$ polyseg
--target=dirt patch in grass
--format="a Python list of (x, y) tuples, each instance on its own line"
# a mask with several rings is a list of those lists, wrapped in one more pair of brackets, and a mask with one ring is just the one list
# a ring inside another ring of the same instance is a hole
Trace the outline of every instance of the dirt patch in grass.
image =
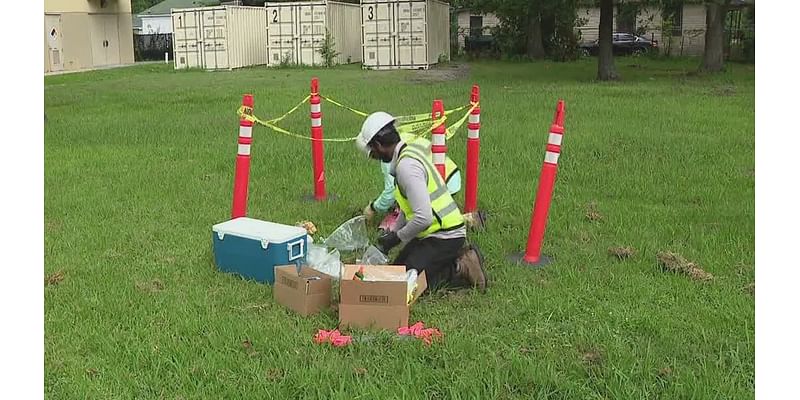
[(673, 370), (669, 367), (665, 367), (658, 370), (658, 377), (663, 380), (669, 379), (673, 374)]
[(620, 260), (624, 260), (634, 256), (636, 252), (632, 247), (612, 247), (608, 249), (610, 255), (615, 257)]
[(604, 357), (599, 349), (595, 348), (590, 348), (582, 352), (581, 361), (586, 365), (590, 367), (596, 367), (602, 365), (603, 361), (604, 361)]
[(429, 83), (444, 82), (468, 78), (470, 70), (468, 64), (457, 64), (451, 64), (426, 70), (414, 71), (408, 78), (409, 81), (415, 83)]
[(138, 282), (135, 284), (136, 288), (142, 291), (152, 293), (163, 291), (165, 287), (164, 283), (159, 279), (153, 279), (152, 281), (144, 282)]
[(713, 87), (710, 91), (710, 94), (714, 96), (725, 97), (732, 96), (736, 95), (736, 87), (732, 85), (721, 85)]
[(54, 273), (53, 273), (45, 277), (45, 287), (50, 286), (54, 286), (59, 284), (63, 281), (65, 276), (64, 275), (63, 271), (59, 271)]
[(268, 380), (273, 382), (282, 380), (284, 378), (285, 374), (283, 370), (278, 368), (270, 368), (270, 369), (266, 371), (265, 375)]
[(658, 262), (664, 271), (683, 274), (688, 276), (692, 279), (698, 281), (709, 281), (713, 279), (713, 275), (705, 271), (693, 262), (687, 260), (680, 255), (672, 252), (659, 252), (657, 255)]
[(550, 282), (550, 281), (544, 278), (540, 278), (536, 280), (536, 284), (541, 287), (544, 287), (549, 286)]
[(113, 258), (118, 258), (123, 255), (120, 252), (113, 248), (109, 248), (103, 253), (103, 257), (115, 259)]
[(353, 369), (354, 374), (357, 376), (361, 376), (366, 374), (367, 373), (367, 369), (361, 367), (357, 367)]
[(601, 221), (603, 218), (602, 213), (601, 215), (599, 211), (597, 208), (597, 204), (594, 202), (587, 204), (587, 210), (585, 215), (588, 220), (594, 222)]
[(49, 219), (45, 221), (45, 233), (47, 234), (56, 232), (61, 229), (62, 225), (63, 224), (59, 221), (61, 220), (53, 219)]
[(592, 241), (592, 237), (591, 236), (588, 232), (584, 231), (579, 231), (577, 234), (577, 239), (580, 243), (584, 244), (588, 244)]
[(753, 282), (743, 287), (742, 290), (746, 293), (751, 295), (755, 295), (755, 283)]
[(250, 357), (256, 356), (258, 353), (253, 347), (252, 342), (248, 339), (247, 339), (242, 342), (242, 345), (245, 350)]

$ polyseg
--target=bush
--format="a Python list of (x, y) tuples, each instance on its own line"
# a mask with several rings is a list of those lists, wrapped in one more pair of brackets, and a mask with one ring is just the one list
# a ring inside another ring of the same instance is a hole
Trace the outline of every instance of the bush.
[(501, 23), (491, 29), (496, 48), (502, 55), (506, 59), (513, 59), (525, 54), (526, 50), (526, 45), (525, 41), (526, 35), (518, 28), (522, 24), (510, 21), (501, 21)]
[(558, 29), (554, 32), (549, 41), (550, 47), (549, 52), (552, 59), (560, 62), (577, 60), (580, 56), (579, 41), (577, 36), (571, 28), (569, 29)]
[(320, 48), (318, 51), (323, 58), (325, 67), (329, 68), (335, 65), (336, 63), (335, 59), (341, 54), (335, 51), (335, 42), (328, 29), (326, 28), (325, 36)]

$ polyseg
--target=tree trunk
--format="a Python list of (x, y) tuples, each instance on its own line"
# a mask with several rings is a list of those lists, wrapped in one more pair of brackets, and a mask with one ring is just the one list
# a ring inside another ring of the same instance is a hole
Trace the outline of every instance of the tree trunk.
[(705, 41), (703, 61), (701, 69), (708, 72), (718, 72), (722, 70), (724, 66), (724, 22), (727, 8), (725, 4), (721, 4), (711, 1), (706, 3), (706, 24)]
[(611, 80), (619, 79), (614, 62), (612, 42), (613, 26), (613, 15), (614, 9), (613, 4), (613, 0), (601, 0), (600, 5), (599, 42), (598, 70), (597, 79), (602, 81)]
[(530, 10), (530, 20), (528, 25), (527, 40), (527, 44), (526, 48), (528, 56), (535, 59), (541, 59), (545, 57), (545, 53), (542, 38), (542, 32), (540, 10)]

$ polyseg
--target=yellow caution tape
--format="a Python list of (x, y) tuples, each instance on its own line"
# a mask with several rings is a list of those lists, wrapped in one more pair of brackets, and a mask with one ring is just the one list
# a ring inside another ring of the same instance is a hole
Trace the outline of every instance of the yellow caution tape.
[[(462, 117), (449, 127), (446, 127), (446, 138), (449, 139), (453, 137), (458, 129), (462, 126), (474, 108), (478, 107), (479, 103), (470, 103), (472, 104), (445, 111), (445, 115), (437, 121), (432, 121), (431, 114), (419, 114), (397, 117), (397, 122), (405, 122), (396, 127), (398, 133), (407, 137), (413, 135), (412, 142), (421, 137), (429, 133), (433, 128), (446, 122), (448, 115), (466, 108), (470, 107), (468, 111)], [(294, 133), (279, 127), (276, 124), (290, 115), (310, 99), (310, 95), (306, 97), (294, 107), (281, 116), (270, 120), (262, 120), (255, 116), (251, 107), (241, 106), (237, 112), (238, 116), (243, 119), (265, 126), (279, 133), (293, 137), (312, 141), (335, 142), (348, 142), (356, 140), (358, 137), (342, 138), (329, 138), (317, 139), (307, 136)], [(344, 105), (324, 96), (319, 96), (334, 104), (340, 106), (362, 116), (367, 116), (368, 114)]]
[(364, 112), (342, 104), (328, 97), (320, 95), (320, 97), (333, 104), (346, 109), (356, 114), (364, 117), (368, 116), (368, 113)]
[(283, 115), (277, 118), (269, 120), (268, 122), (275, 123), (276, 123), (284, 119), (291, 114), (296, 111), (299, 107), (305, 103), (310, 99), (310, 95), (309, 95), (299, 103), (293, 108), (287, 112)]
[[(398, 124), (404, 124), (425, 121), (431, 121), (432, 119), (431, 113), (421, 113), (423, 114), (418, 114), (399, 116), (395, 117), (395, 122)], [(360, 116), (365, 117), (369, 115), (368, 113), (343, 104), (327, 96), (320, 95), (320, 97), (335, 105), (346, 109)], [(445, 115), (449, 115), (455, 112), (458, 112), (470, 106), (468, 104), (457, 108), (445, 111)]]
[(330, 138), (316, 139), (312, 137), (296, 134), (281, 128), (269, 123), (264, 124), (264, 125), (278, 132), (289, 136), (298, 138), (312, 141), (333, 142), (347, 142), (356, 140), (357, 137), (347, 138)]
[(420, 121), (418, 122), (414, 122), (402, 125), (396, 126), (398, 133), (402, 133), (417, 132), (421, 130), (430, 130), (434, 126), (431, 121)]
[(448, 128), (446, 133), (446, 137), (448, 140), (452, 138), (457, 130), (462, 126), (469, 116), (474, 109), (480, 105), (477, 103), (473, 103), (468, 111), (457, 121)]
[[(354, 141), (357, 137), (347, 138), (340, 138), (316, 139), (312, 137), (297, 134), (276, 126), (274, 122), (281, 119), (285, 118), (286, 115), (290, 114), (293, 110), (281, 117), (271, 120), (264, 121), (255, 116), (246, 113), (247, 107), (242, 106), (237, 112), (240, 118), (265, 126), (279, 133), (289, 136), (312, 141), (335, 142), (345, 142)], [(301, 102), (295, 109), (303, 103)]]
[(419, 114), (395, 117), (395, 123), (402, 124), (418, 122), (432, 120), (432, 117), (430, 113), (423, 114)]
[[(431, 121), (432, 117), (431, 113), (425, 113), (423, 114), (418, 114), (402, 116), (395, 117), (395, 122), (400, 124), (404, 124), (425, 121)], [(457, 108), (445, 111), (445, 115), (449, 115), (455, 112), (465, 109), (469, 105), (465, 105)]]

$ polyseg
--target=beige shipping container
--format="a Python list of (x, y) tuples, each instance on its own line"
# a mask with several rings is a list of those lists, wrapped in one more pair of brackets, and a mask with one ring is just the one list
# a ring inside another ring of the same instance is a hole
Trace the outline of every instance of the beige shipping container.
[(200, 68), (211, 70), (223, 70), (268, 64), (267, 25), (266, 13), (264, 7), (220, 6), (172, 10), (173, 36), (173, 57), (175, 69)]
[(433, 0), (361, 0), (362, 20), (362, 33), (363, 67), (367, 69), (426, 69), (439, 62), (440, 57), (450, 58), (450, 8), (449, 4)]
[(358, 4), (329, 1), (286, 2), (266, 3), (267, 16), (269, 21), (268, 43), (270, 56), (269, 65), (279, 65), (283, 62), (298, 65), (324, 65), (324, 59), (320, 53), (327, 29), (333, 39), (335, 52), (339, 53), (334, 61), (338, 64), (361, 62), (360, 29), (360, 8)]

